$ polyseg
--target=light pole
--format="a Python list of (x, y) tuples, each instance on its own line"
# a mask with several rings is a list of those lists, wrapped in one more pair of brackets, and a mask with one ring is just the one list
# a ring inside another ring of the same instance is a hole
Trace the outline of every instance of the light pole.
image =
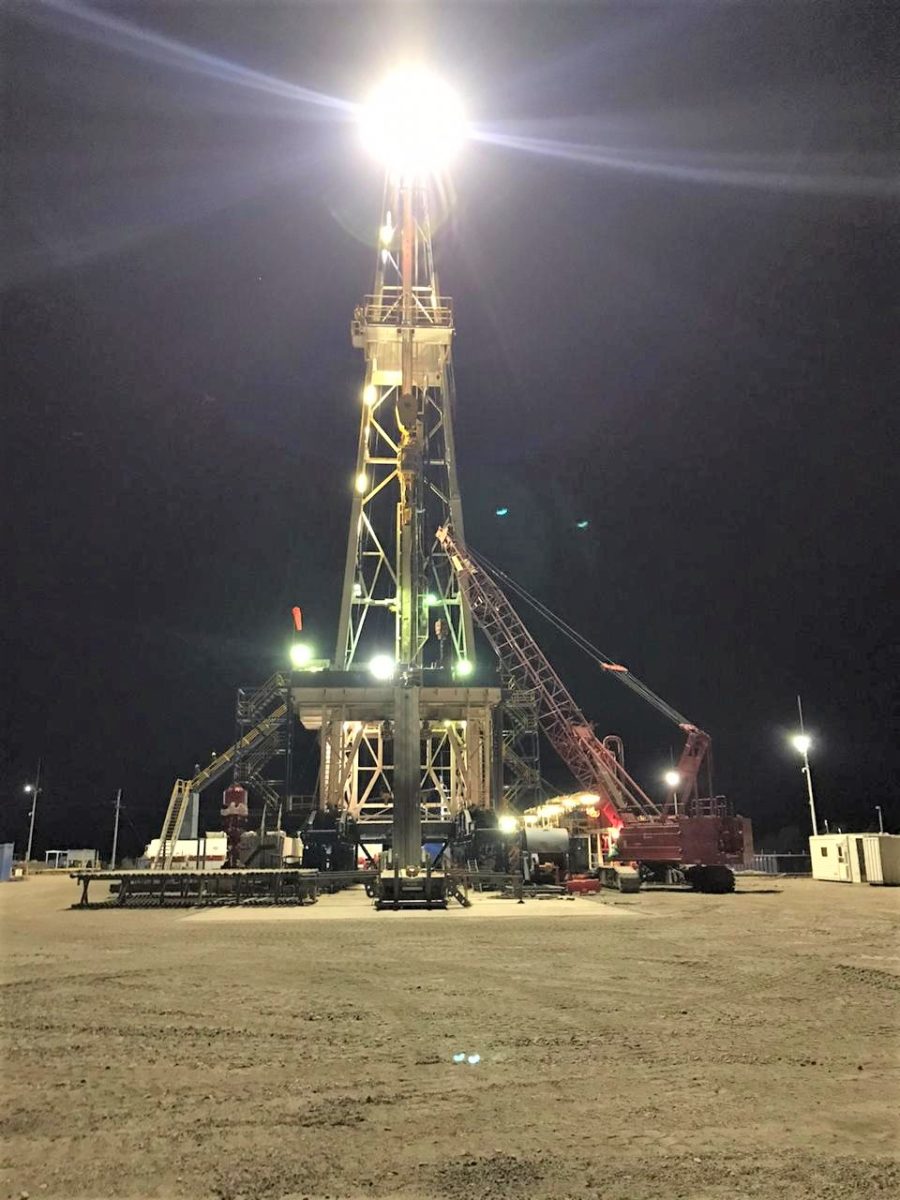
[(812, 740), (806, 732), (804, 728), (801, 699), (798, 694), (797, 700), (800, 725), (800, 732), (791, 739), (793, 747), (803, 756), (804, 765), (802, 769), (806, 777), (809, 804), (813, 836), (818, 836), (818, 829), (811, 773), (808, 754), (812, 744)]
[(110, 870), (115, 870), (116, 866), (117, 848), (122, 790), (120, 787), (117, 791), (115, 806), (115, 816), (111, 857)]
[(39, 757), (35, 782), (26, 784), (23, 791), (32, 797), (32, 803), (30, 815), (29, 833), (25, 858), (24, 871), (27, 876), (31, 858), (36, 809), (41, 787), (40, 783), (42, 767), (42, 761)]
[(884, 833), (884, 828), (882, 808), (879, 804), (875, 806), (878, 815), (879, 831), (880, 835)]
[(666, 772), (663, 778), (665, 782), (672, 790), (672, 798), (674, 815), (678, 816), (678, 802), (677, 789), (681, 782), (681, 777), (679, 773), (673, 769)]

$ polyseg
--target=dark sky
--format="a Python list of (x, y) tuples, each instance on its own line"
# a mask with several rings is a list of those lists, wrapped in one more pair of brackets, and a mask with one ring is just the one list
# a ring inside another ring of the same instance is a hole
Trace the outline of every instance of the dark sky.
[[(27, 804), (21, 790), (42, 754), (47, 775), (34, 845), (109, 845), (113, 791), (126, 789), (125, 850), (157, 833), (173, 777), (231, 741), (234, 687), (263, 680), (284, 656), (291, 604), (303, 604), (310, 637), (331, 653), (349, 511), (362, 362), (349, 343), (349, 316), (371, 279), (381, 180), (340, 107), (307, 103), (297, 87), (358, 101), (395, 54), (422, 55), (459, 87), (483, 139), (468, 147), (454, 170), (455, 197), (436, 244), (443, 289), (455, 299), (458, 445), (468, 540), (714, 736), (718, 787), (756, 820), (759, 841), (806, 820), (802, 776), (786, 741), (801, 691), (811, 732), (821, 816), (866, 827), (878, 802), (899, 831), (896, 685), (897, 433), (898, 115), (891, 77), (900, 43), (889, 3), (411, 4), (120, 3), (94, 6), (111, 21), (85, 20), (74, 3), (7, 6), (4, 73), (4, 646), (0, 837), (25, 841)], [(599, 730), (625, 735), (631, 768), (652, 792), (678, 735), (537, 623), (533, 629)]]

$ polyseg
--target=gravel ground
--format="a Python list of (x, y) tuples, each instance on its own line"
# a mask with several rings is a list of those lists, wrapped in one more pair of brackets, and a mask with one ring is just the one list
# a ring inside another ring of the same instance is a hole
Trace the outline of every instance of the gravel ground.
[[(743, 880), (734, 896), (704, 896), (666, 891), (516, 904), (485, 897), (467, 911), (375, 914), (362, 894), (326, 897), (310, 909), (69, 911), (77, 886), (65, 877), (38, 877), (0, 887), (4, 1061), (0, 1196), (62, 1198), (199, 1198), (203, 1200), (358, 1200), (362, 1197), (450, 1200), (650, 1199), (876, 1200), (900, 1192), (899, 892), (800, 880)], [(453, 1055), (464, 1052), (481, 1060), (454, 1064)]]

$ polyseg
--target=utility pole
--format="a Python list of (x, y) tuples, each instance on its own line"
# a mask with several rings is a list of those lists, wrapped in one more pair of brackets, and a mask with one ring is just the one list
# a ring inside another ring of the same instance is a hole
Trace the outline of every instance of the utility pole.
[(24, 869), (27, 876), (31, 858), (36, 810), (40, 790), (40, 784), (42, 769), (42, 759), (39, 756), (35, 780), (34, 784), (26, 784), (24, 791), (32, 796), (32, 805), (30, 813), (30, 822)]
[(117, 791), (115, 806), (115, 816), (112, 847), (110, 866), (111, 871), (116, 869), (118, 835), (121, 804), (122, 790), (120, 787)]

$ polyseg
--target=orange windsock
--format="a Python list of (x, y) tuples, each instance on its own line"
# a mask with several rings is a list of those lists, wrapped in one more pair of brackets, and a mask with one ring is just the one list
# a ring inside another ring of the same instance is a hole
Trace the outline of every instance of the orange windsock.
[(302, 629), (302, 609), (298, 606), (294, 606), (291, 611), (296, 631), (301, 633)]

